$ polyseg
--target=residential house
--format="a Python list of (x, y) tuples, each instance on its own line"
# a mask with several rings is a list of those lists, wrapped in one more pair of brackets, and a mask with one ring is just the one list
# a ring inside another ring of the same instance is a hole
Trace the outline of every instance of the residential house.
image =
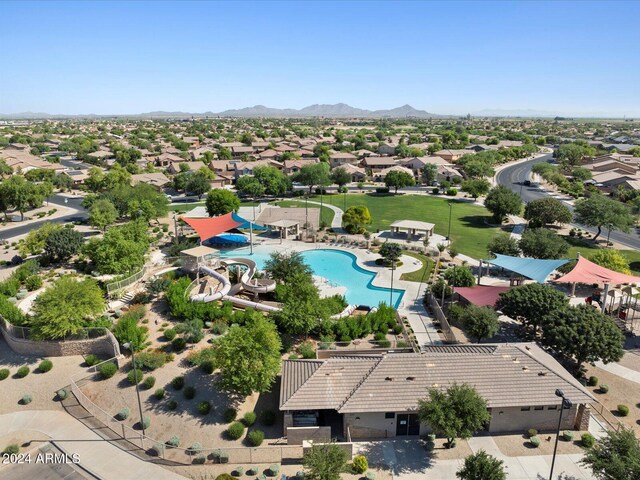
[(358, 182), (364, 182), (366, 179), (366, 172), (364, 168), (351, 164), (345, 164), (341, 166), (335, 168), (343, 168), (351, 177), (351, 182), (357, 183)]
[(395, 151), (398, 144), (396, 143), (387, 142), (383, 142), (378, 146), (378, 150), (377, 150), (379, 154), (384, 155), (390, 156), (391, 155), (395, 155)]
[(302, 167), (308, 165), (319, 163), (319, 159), (300, 159), (288, 160), (284, 161), (283, 173), (287, 175), (292, 175), (299, 172)]
[(257, 160), (259, 161), (243, 162), (239, 162), (235, 163), (235, 167), (234, 176), (235, 180), (242, 176), (247, 175), (253, 175), (254, 168), (262, 166), (272, 166), (280, 170), (283, 168), (283, 164), (275, 161), (267, 160)]
[(406, 173), (413, 176), (413, 171), (410, 169), (397, 164), (374, 172), (372, 174), (374, 181), (383, 181), (387, 174), (393, 171), (398, 171)]
[(198, 137), (183, 137), (182, 139), (185, 143), (189, 144), (189, 149), (192, 150), (196, 149), (200, 147), (200, 141)]
[(343, 152), (339, 151), (341, 152), (336, 152), (330, 155), (330, 164), (331, 168), (333, 168), (347, 164), (357, 165), (359, 161), (358, 157), (348, 152)]
[(280, 153), (272, 149), (267, 149), (256, 155), (260, 160), (276, 160), (280, 157)]
[(76, 186), (84, 184), (84, 183), (89, 176), (88, 171), (84, 170), (68, 170), (60, 173), (61, 175), (65, 175), (72, 179), (72, 185)]
[(3, 158), (10, 167), (16, 172), (26, 173), (27, 172), (34, 169), (46, 169), (58, 171), (62, 171), (66, 168), (62, 165), (57, 163), (53, 163), (43, 160), (39, 157), (31, 154), (28, 150), (16, 148), (6, 148), (0, 152), (0, 158)]
[(186, 160), (181, 157), (177, 155), (165, 152), (155, 157), (155, 161), (156, 165), (164, 167), (168, 166), (172, 163), (176, 163), (185, 162)]
[(466, 154), (470, 154), (477, 153), (473, 150), (467, 149), (444, 149), (434, 153), (435, 155), (440, 157), (452, 163), (453, 163)]
[(244, 145), (240, 146), (237, 146), (231, 147), (232, 154), (234, 158), (238, 158), (243, 156), (244, 155), (251, 155), (255, 152), (254, 151), (253, 147)]
[[(606, 171), (604, 172), (600, 172), (593, 175), (591, 180), (587, 180), (585, 184), (592, 183), (606, 192), (612, 192), (620, 185), (627, 186), (627, 188), (634, 188), (631, 186), (640, 180), (640, 175), (634, 174), (627, 174), (614, 171)], [(628, 185), (630, 181), (632, 185)]]
[(146, 183), (151, 185), (159, 191), (163, 191), (161, 190), (172, 182), (163, 173), (157, 172), (155, 173), (146, 173), (136, 174), (132, 175), (131, 180), (131, 185), (136, 185), (139, 183)]
[(442, 158), (437, 156), (424, 156), (420, 157), (414, 157), (406, 159), (401, 162), (401, 165), (412, 170), (415, 176), (418, 178), (422, 175), (422, 170), (426, 164), (445, 165), (450, 165), (450, 163)]
[(448, 181), (446, 182), (451, 182), (463, 179), (462, 174), (451, 165), (438, 165), (437, 169), (436, 180), (439, 182)]
[(171, 174), (177, 174), (183, 171), (198, 171), (199, 169), (207, 166), (201, 161), (184, 161), (180, 162), (171, 162), (167, 168), (167, 172)]
[(400, 162), (396, 157), (383, 156), (378, 157), (367, 157), (362, 160), (361, 165), (368, 171), (373, 175), (377, 174), (382, 170), (387, 169), (396, 165)]

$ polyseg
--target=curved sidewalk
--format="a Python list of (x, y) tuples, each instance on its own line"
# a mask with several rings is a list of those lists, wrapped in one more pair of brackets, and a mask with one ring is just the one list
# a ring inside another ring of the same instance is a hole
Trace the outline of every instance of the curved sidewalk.
[(342, 222), (343, 210), (331, 204), (324, 202), (321, 204), (320, 202), (308, 200), (309, 204), (321, 205), (330, 209), (334, 211), (334, 217), (332, 221), (331, 228), (336, 229), (342, 229)]
[[(64, 412), (54, 411), (35, 411), (31, 410), (0, 415), (0, 432), (7, 434), (24, 430), (37, 431), (43, 433), (43, 438), (33, 440), (56, 441), (69, 454), (77, 453), (81, 464), (94, 474), (105, 479), (118, 479), (122, 480), (152, 478), (156, 480), (179, 480), (185, 478), (155, 464), (143, 461), (113, 445), (89, 429), (80, 422)], [(33, 447), (39, 446), (35, 441)]]

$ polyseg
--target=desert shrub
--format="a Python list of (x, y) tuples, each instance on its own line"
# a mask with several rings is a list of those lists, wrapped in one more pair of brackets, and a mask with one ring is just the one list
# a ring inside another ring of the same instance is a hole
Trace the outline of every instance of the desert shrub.
[(271, 464), (268, 470), (268, 473), (272, 476), (277, 476), (279, 472), (280, 468), (279, 465), (275, 464)]
[(98, 367), (98, 369), (100, 376), (104, 379), (108, 379), (112, 377), (116, 373), (118, 369), (116, 365), (113, 363), (109, 362), (103, 364)]
[(399, 335), (402, 331), (403, 330), (401, 325), (395, 325), (393, 328), (393, 332), (395, 335)]
[(136, 368), (150, 370), (154, 370), (163, 366), (169, 361), (173, 360), (173, 355), (169, 353), (158, 351), (148, 351), (146, 352), (142, 352), (136, 355), (135, 362)]
[(146, 292), (137, 292), (133, 297), (131, 301), (132, 303), (139, 304), (148, 304), (150, 303), (152, 299), (152, 295), (150, 293)]
[(532, 428), (527, 431), (529, 439), (530, 438), (538, 435), (538, 433), (537, 429)]
[(374, 336), (374, 340), (377, 341), (385, 340), (386, 338), (386, 337), (385, 333), (379, 332), (377, 332)]
[(529, 439), (529, 440), (531, 444), (532, 445), (537, 448), (540, 444), (540, 440), (539, 437), (535, 436), (534, 436)]
[(177, 334), (175, 330), (171, 328), (164, 330), (163, 334), (165, 338), (169, 341), (171, 341), (175, 339)]
[(353, 459), (353, 471), (358, 474), (363, 474), (368, 468), (368, 463), (367, 458), (363, 455), (356, 455)]
[(366, 480), (375, 480), (375, 473), (372, 471), (368, 471), (365, 476)]
[(164, 453), (165, 447), (163, 444), (157, 443), (152, 446), (150, 450), (152, 455), (158, 456), (162, 456)]
[(260, 417), (261, 421), (262, 424), (266, 426), (271, 426), (275, 424), (276, 418), (276, 413), (271, 410), (266, 410), (264, 411), (263, 411)]
[(241, 466), (237, 466), (239, 467), (236, 467), (233, 473), (236, 474), (233, 476), (240, 477), (244, 474), (244, 468)]
[(227, 428), (226, 432), (229, 438), (233, 440), (236, 440), (242, 437), (245, 428), (243, 424), (239, 422), (234, 422)]
[(385, 339), (385, 340), (378, 341), (377, 344), (378, 348), (388, 348), (391, 346), (391, 342), (390, 341)]
[(305, 472), (301, 470), (302, 471), (297, 471), (295, 476), (297, 480), (304, 480), (305, 476)]
[(69, 393), (68, 390), (64, 389), (61, 389), (57, 391), (57, 398), (60, 400), (64, 400), (67, 398)]
[(154, 387), (156, 381), (155, 377), (151, 376), (149, 376), (144, 379), (144, 384), (145, 388), (150, 390), (151, 389)]
[(581, 441), (582, 445), (586, 448), (591, 448), (595, 443), (595, 437), (589, 433), (585, 433), (581, 435)]
[(27, 405), (32, 402), (33, 398), (31, 394), (26, 394), (22, 396), (21, 402), (23, 405)]
[(184, 387), (184, 383), (185, 383), (184, 377), (180, 376), (176, 376), (171, 382), (172, 387), (176, 390), (180, 390)]
[(98, 364), (99, 362), (100, 364), (100, 360), (96, 355), (92, 354), (90, 354), (85, 357), (85, 361), (86, 365), (90, 366), (90, 367)]
[(160, 400), (164, 398), (166, 393), (164, 388), (157, 388), (154, 393), (154, 397), (158, 400)]
[(17, 370), (16, 374), (18, 378), (23, 378), (27, 376), (30, 372), (30, 370), (28, 366), (22, 366)]
[(38, 275), (31, 275), (25, 279), (25, 286), (29, 291), (33, 291), (37, 290), (42, 287), (43, 283), (42, 278)]
[(186, 341), (185, 339), (181, 337), (176, 337), (178, 338), (174, 338), (172, 342), (171, 342), (173, 350), (179, 352), (183, 350), (186, 346)]
[(598, 377), (594, 376), (590, 376), (588, 379), (587, 384), (589, 386), (597, 386), (598, 384)]
[(179, 446), (180, 444), (180, 437), (174, 435), (166, 442), (167, 444), (168, 445), (175, 448)]
[(130, 412), (129, 408), (126, 407), (124, 408), (118, 412), (117, 416), (118, 420), (125, 420), (129, 417), (130, 413)]
[(226, 423), (230, 423), (234, 421), (237, 417), (237, 410), (234, 408), (230, 407), (224, 410), (223, 417)]
[(127, 375), (127, 380), (128, 380), (130, 384), (134, 385), (141, 382), (143, 378), (144, 374), (139, 370), (135, 369), (136, 370), (131, 370)]
[(568, 441), (572, 441), (574, 437), (573, 432), (569, 431), (564, 431), (562, 434), (562, 436), (563, 440)]
[(212, 333), (216, 335), (223, 335), (228, 330), (228, 326), (226, 322), (223, 320), (216, 320), (216, 321), (212, 323), (211, 328)]
[(184, 392), (183, 393), (185, 398), (188, 399), (193, 399), (196, 395), (196, 391), (195, 387), (192, 386), (188, 386), (184, 388)]
[(234, 477), (229, 474), (224, 473), (219, 475), (214, 479), (217, 480), (235, 480)]
[(45, 373), (49, 371), (53, 368), (53, 364), (51, 360), (46, 359), (42, 361), (41, 361), (39, 365), (38, 364), (38, 369), (41, 373)]
[(257, 416), (255, 412), (246, 412), (243, 417), (243, 418), (242, 422), (248, 427), (252, 426), (256, 421), (257, 417)]
[(176, 409), (178, 405), (177, 401), (172, 399), (172, 400), (169, 401), (167, 405), (168, 409), (172, 411), (176, 410)]
[(196, 442), (190, 446), (186, 449), (188, 454), (192, 455), (195, 454), (199, 453), (202, 449), (202, 447), (200, 443)]
[(623, 404), (619, 404), (621, 405), (617, 405), (617, 411), (619, 415), (624, 417), (628, 416), (629, 412), (630, 411), (628, 406)]
[(19, 446), (16, 444), (11, 444), (6, 447), (5, 448), (2, 453), (8, 455), (14, 455), (19, 453)]
[(599, 388), (599, 391), (604, 394), (608, 393), (609, 389), (609, 386), (605, 384), (601, 384)]
[(149, 428), (151, 424), (151, 420), (149, 416), (143, 416), (142, 423), (142, 425), (144, 429), (148, 429)]
[(208, 374), (212, 374), (215, 369), (215, 366), (212, 360), (206, 360), (202, 362), (201, 367), (204, 372)]
[(253, 476), (257, 475), (258, 471), (259, 471), (259, 467), (255, 466), (248, 468), (247, 473), (248, 476)]
[(203, 454), (199, 454), (193, 459), (193, 463), (196, 464), (201, 465), (205, 463), (206, 461), (206, 456)]
[(298, 349), (301, 356), (305, 359), (315, 359), (316, 355), (314, 347), (312, 343), (307, 341), (300, 345), (299, 349)]
[(3, 380), (7, 378), (10, 374), (10, 370), (6, 368), (2, 368), (4, 369), (0, 369), (0, 380)]
[(247, 437), (249, 444), (256, 447), (261, 445), (264, 440), (264, 432), (260, 430), (253, 430), (248, 433)]
[(208, 401), (202, 401), (198, 403), (197, 408), (199, 413), (203, 415), (207, 415), (211, 410), (211, 403)]

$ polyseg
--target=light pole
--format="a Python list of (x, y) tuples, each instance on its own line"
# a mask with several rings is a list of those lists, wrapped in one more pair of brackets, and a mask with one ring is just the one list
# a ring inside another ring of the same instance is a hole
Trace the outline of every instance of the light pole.
[(449, 216), (448, 229), (448, 233), (447, 238), (449, 246), (451, 245), (451, 231), (452, 211), (452, 203), (450, 202), (448, 202), (449, 208)]
[(554, 448), (550, 473), (549, 480), (552, 480), (557, 448), (560, 432), (563, 413), (563, 410), (571, 408), (572, 404), (571, 400), (565, 397), (564, 392), (560, 389), (556, 389), (555, 395), (561, 398), (562, 400), (560, 408), (559, 420), (556, 434), (556, 438)]
[(391, 279), (390, 298), (390, 307), (394, 308), (393, 307), (393, 290), (394, 270), (394, 261), (392, 258), (391, 265)]
[(130, 350), (132, 355), (132, 359), (135, 381), (135, 385), (136, 391), (139, 410), (140, 420), (140, 424), (143, 436), (145, 436), (145, 431), (143, 415), (140, 395), (139, 390), (139, 384), (137, 375), (137, 371), (135, 361), (135, 356), (134, 351), (135, 349), (131, 343), (128, 342), (123, 344), (123, 347)]
[(609, 247), (610, 240), (610, 236), (612, 228), (613, 225), (610, 222), (608, 225), (607, 243), (607, 247)]

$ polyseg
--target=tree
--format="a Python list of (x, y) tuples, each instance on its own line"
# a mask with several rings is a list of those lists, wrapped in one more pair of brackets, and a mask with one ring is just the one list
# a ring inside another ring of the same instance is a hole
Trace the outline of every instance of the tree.
[(0, 178), (4, 178), (10, 176), (13, 172), (13, 168), (8, 165), (4, 159), (0, 159)]
[(41, 205), (45, 197), (51, 194), (52, 190), (52, 186), (48, 183), (37, 185), (33, 183), (26, 181), (23, 176), (15, 175), (2, 182), (2, 187), (0, 194), (4, 197), (1, 202), (5, 211), (12, 207), (21, 213), (21, 220), (24, 220), (24, 212), (31, 208), (35, 208)]
[(149, 337), (148, 327), (138, 325), (138, 318), (135, 316), (126, 314), (119, 318), (113, 329), (113, 333), (120, 344), (129, 343), (132, 350), (139, 351), (143, 349)]
[(251, 318), (244, 326), (235, 326), (230, 328), (228, 333), (217, 341), (214, 346), (213, 361), (216, 368), (220, 369), (221, 376), (220, 385), (224, 390), (232, 391), (244, 396), (257, 392), (263, 393), (269, 391), (280, 370), (280, 354), (281, 342), (275, 325), (264, 317), (260, 315)]
[(281, 196), (291, 189), (291, 180), (284, 173), (272, 166), (262, 166), (254, 168), (254, 177), (264, 186), (266, 194), (272, 196)]
[(327, 443), (323, 444), (313, 445), (305, 453), (303, 459), (303, 464), (306, 470), (305, 474), (305, 478), (309, 480), (340, 480), (342, 473), (346, 471), (347, 463), (348, 458), (346, 452), (339, 446), (334, 443)]
[(413, 175), (403, 171), (395, 170), (391, 170), (385, 177), (384, 181), (386, 186), (390, 188), (394, 188), (396, 195), (398, 191), (398, 188), (402, 188), (415, 185), (415, 180)]
[(469, 305), (463, 312), (461, 319), (467, 331), (473, 339), (474, 337), (479, 344), (482, 339), (492, 337), (497, 333), (499, 326), (498, 316), (495, 310), (489, 307), (480, 307), (473, 305)]
[(623, 355), (624, 336), (612, 318), (588, 305), (581, 304), (577, 306), (571, 306), (549, 312), (542, 320), (542, 343), (568, 359), (574, 359), (579, 370), (584, 362), (593, 363), (599, 361), (606, 363), (620, 360)]
[(621, 273), (630, 274), (631, 272), (629, 264), (625, 256), (617, 250), (609, 249), (602, 249), (597, 251), (589, 257), (589, 260), (608, 269), (616, 271)]
[(529, 226), (535, 228), (540, 227), (544, 227), (549, 224), (558, 223), (562, 224), (571, 222), (573, 216), (569, 208), (560, 201), (551, 197), (547, 197), (530, 201), (525, 208), (524, 218), (529, 220)]
[(362, 230), (364, 226), (371, 223), (372, 219), (369, 209), (365, 206), (352, 206), (345, 211), (342, 218), (343, 223), (346, 229), (351, 233), (358, 233)]
[[(400, 258), (402, 253), (402, 249), (399, 244), (386, 241), (380, 248), (379, 253), (383, 258), (387, 262), (391, 264), (391, 284), (390, 286), (392, 292), (393, 290), (393, 285), (395, 268), (395, 264)], [(390, 304), (391, 308), (394, 306)]]
[(553, 231), (542, 228), (527, 228), (520, 240), (518, 245), (524, 256), (540, 259), (559, 259), (563, 257), (568, 253), (569, 247), (568, 243)]
[(499, 185), (490, 190), (484, 202), (486, 208), (493, 214), (494, 220), (497, 223), (502, 223), (505, 216), (511, 214), (516, 215), (520, 214), (522, 207), (522, 201), (518, 195), (506, 187), (501, 185)]
[(104, 311), (105, 305), (102, 291), (94, 280), (88, 279), (78, 281), (70, 276), (63, 276), (56, 281), (35, 299), (33, 308), (34, 316), (30, 323), (35, 338), (42, 339), (59, 339), (71, 334), (77, 334), (84, 328), (90, 325), (91, 321)]
[(284, 304), (280, 311), (272, 313), (272, 317), (282, 332), (290, 334), (303, 334), (307, 336), (318, 324), (322, 316), (327, 317), (330, 315), (323, 315), (318, 291), (310, 274), (302, 271), (297, 271), (287, 277), (286, 283), (278, 285), (275, 292), (276, 300)]
[(330, 176), (332, 182), (336, 184), (340, 187), (344, 186), (351, 181), (351, 176), (344, 167), (338, 167), (333, 169)]
[(208, 214), (212, 217), (226, 214), (230, 212), (237, 212), (240, 206), (240, 199), (232, 192), (225, 189), (213, 189), (208, 193), (206, 201), (206, 207)]
[(72, 228), (65, 227), (52, 233), (46, 238), (45, 243), (44, 252), (45, 256), (55, 262), (64, 262), (79, 252), (84, 242), (84, 237), (82, 233)]
[(429, 186), (433, 184), (437, 177), (437, 172), (438, 168), (436, 164), (428, 163), (423, 166), (421, 173), (421, 177), (424, 183)]
[(300, 182), (300, 183), (309, 187), (309, 193), (311, 193), (314, 186), (325, 186), (330, 184), (331, 180), (329, 176), (329, 165), (323, 162), (312, 164), (303, 166), (298, 173), (293, 176), (294, 180)]
[(560, 145), (556, 150), (555, 153), (556, 160), (561, 164), (565, 166), (574, 166), (579, 165), (583, 157), (595, 154), (595, 149), (585, 144), (584, 145), (576, 143), (568, 143)]
[(582, 464), (590, 468), (597, 480), (605, 480), (636, 479), (640, 478), (640, 442), (632, 429), (622, 426), (617, 430), (607, 430), (606, 435), (598, 441), (596, 445), (585, 452)]
[(483, 449), (465, 458), (463, 466), (456, 472), (456, 476), (462, 480), (503, 480), (507, 479), (505, 470), (503, 466), (504, 462), (488, 454)]
[(150, 241), (147, 234), (147, 224), (142, 220), (137, 220), (126, 224), (108, 229), (102, 239), (90, 239), (82, 248), (83, 253), (92, 261), (99, 272), (107, 274), (121, 274), (136, 271), (144, 265), (144, 256), (148, 250)]
[(522, 318), (525, 325), (532, 325), (535, 331), (541, 323), (542, 319), (547, 313), (566, 308), (569, 304), (569, 300), (566, 295), (547, 284), (529, 283), (501, 293), (498, 302), (498, 308), (506, 315), (513, 319)]
[(591, 170), (588, 169), (583, 167), (574, 167), (571, 173), (574, 179), (574, 181), (583, 182), (592, 178), (592, 174)]
[(487, 251), (491, 254), (499, 254), (511, 256), (519, 256), (520, 251), (517, 240), (508, 233), (500, 233), (492, 238), (489, 242), (487, 246)]
[(455, 266), (448, 269), (444, 272), (444, 277), (447, 282), (454, 287), (470, 287), (475, 285), (475, 277), (473, 273), (469, 267), (465, 266)]
[(190, 193), (197, 195), (199, 200), (200, 200), (202, 196), (210, 190), (211, 190), (211, 186), (209, 178), (202, 173), (198, 172), (189, 175), (188, 179), (185, 184), (185, 190)]
[(443, 435), (448, 439), (448, 448), (453, 448), (455, 438), (469, 438), (492, 418), (488, 412), (486, 402), (477, 392), (474, 388), (466, 384), (454, 384), (443, 391), (437, 388), (429, 388), (428, 397), (418, 401), (418, 414), (421, 421), (429, 425), (435, 433)]
[(99, 192), (103, 188), (104, 182), (105, 177), (104, 172), (101, 168), (97, 167), (91, 167), (88, 172), (88, 177), (84, 183), (89, 190), (93, 192)]
[(44, 250), (47, 238), (52, 234), (62, 229), (63, 225), (46, 222), (36, 230), (31, 230), (27, 235), (24, 240), (19, 243), (18, 249), (21, 256), (25, 257), (29, 255), (35, 255), (40, 254)]
[(118, 211), (110, 200), (104, 199), (98, 199), (94, 201), (89, 210), (89, 221), (90, 225), (105, 231), (108, 226), (113, 225), (118, 217)]
[(484, 161), (480, 160), (472, 160), (465, 163), (463, 167), (465, 173), (469, 178), (476, 179), (486, 177), (491, 177), (496, 173), (490, 164)]
[(485, 195), (490, 191), (491, 185), (486, 179), (470, 179), (472, 180), (467, 180), (462, 183), (462, 190), (470, 194), (474, 198)]
[(257, 178), (250, 176), (242, 176), (237, 180), (236, 185), (236, 190), (241, 193), (249, 196), (255, 199), (256, 198), (262, 196), (265, 192), (265, 188), (260, 182)]
[(300, 252), (292, 251), (290, 253), (272, 252), (269, 259), (265, 263), (264, 269), (269, 275), (273, 279), (279, 282), (285, 282), (296, 275), (301, 274), (311, 277), (313, 271), (305, 262)]
[(598, 231), (594, 239), (595, 241), (601, 233), (603, 225), (614, 230), (629, 231), (634, 222), (634, 218), (627, 207), (622, 203), (599, 194), (593, 194), (589, 198), (576, 201), (575, 206), (575, 221), (584, 225), (596, 227)]

